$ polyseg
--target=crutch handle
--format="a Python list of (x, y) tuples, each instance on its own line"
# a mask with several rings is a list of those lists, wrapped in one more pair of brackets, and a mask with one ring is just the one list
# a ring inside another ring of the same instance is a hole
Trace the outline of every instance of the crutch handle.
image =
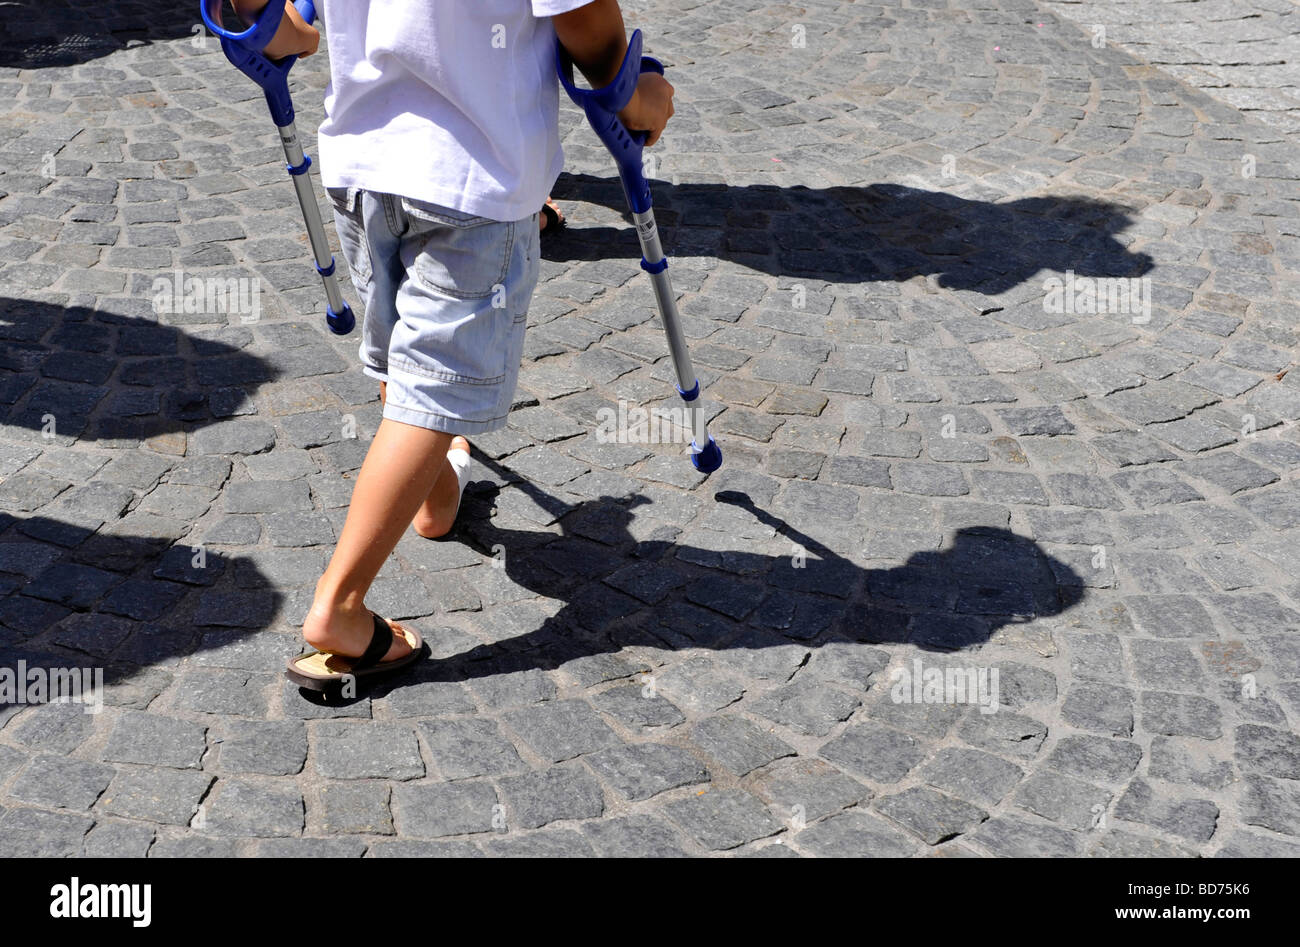
[[(223, 27), (222, 0), (201, 0), (200, 13), (207, 28), (220, 39), (223, 51), (230, 62), (263, 89), (273, 120), (278, 127), (285, 127), (294, 120), (294, 110), (288, 87), (288, 74), (298, 57), (288, 56), (278, 60), (270, 60), (262, 53), (278, 30), (284, 15), (284, 4), (278, 0), (270, 0), (253, 25), (241, 31), (233, 31)], [(294, 5), (307, 24), (311, 24), (317, 17), (313, 0), (295, 0)]]
[(576, 87), (572, 59), (560, 43), (556, 43), (556, 62), (559, 78), (571, 100), (583, 109), (594, 131), (615, 158), (632, 212), (640, 213), (652, 207), (650, 187), (643, 174), (642, 153), (647, 135), (643, 132), (631, 132), (616, 115), (631, 101), (640, 75), (647, 72), (664, 73), (664, 66), (657, 59), (642, 56), (642, 35), (639, 29), (632, 32), (624, 59), (616, 76), (609, 84), (599, 89), (585, 90)]

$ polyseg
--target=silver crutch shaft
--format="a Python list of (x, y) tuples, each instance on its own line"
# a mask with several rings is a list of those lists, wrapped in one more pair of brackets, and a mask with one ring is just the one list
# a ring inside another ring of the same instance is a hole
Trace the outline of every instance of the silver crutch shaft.
[(317, 271), (321, 276), (328, 302), (327, 323), (333, 333), (347, 335), (355, 325), (355, 318), (349, 305), (343, 298), (337, 281), (335, 261), (330, 250), (310, 177), (311, 159), (306, 156), (299, 140), (294, 123), (277, 127), (287, 163), (287, 169), (293, 182), (303, 216)]
[(708, 473), (717, 469), (721, 461), (720, 451), (708, 432), (706, 416), (700, 398), (700, 388), (682, 328), (675, 296), (667, 270), (668, 262), (663, 251), (652, 208), (632, 213), (642, 251), (644, 268), (650, 275), (677, 380), (677, 391), (686, 403), (690, 418), (692, 462), (701, 472)]

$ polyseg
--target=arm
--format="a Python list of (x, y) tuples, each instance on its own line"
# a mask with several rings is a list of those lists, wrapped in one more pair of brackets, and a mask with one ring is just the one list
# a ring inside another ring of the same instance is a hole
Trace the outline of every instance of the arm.
[[(599, 88), (611, 82), (616, 75), (627, 50), (626, 32), (617, 0), (593, 0), (587, 4), (572, 11), (552, 17), (558, 40), (593, 87)], [(674, 111), (672, 103), (673, 88), (662, 75), (647, 73), (641, 76), (632, 98), (618, 116), (629, 130), (647, 132), (646, 145), (652, 145), (656, 142)]]
[[(285, 14), (276, 33), (262, 53), (269, 59), (275, 60), (290, 56), (308, 56), (317, 51), (319, 40), (319, 31), (304, 21), (290, 0), (285, 0)], [(251, 25), (268, 4), (263, 0), (230, 0), (236, 13), (246, 25)]]

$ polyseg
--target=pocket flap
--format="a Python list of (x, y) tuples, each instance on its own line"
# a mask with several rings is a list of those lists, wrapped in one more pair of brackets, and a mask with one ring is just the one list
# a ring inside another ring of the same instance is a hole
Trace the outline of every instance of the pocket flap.
[(401, 197), (401, 204), (404, 212), (410, 217), (429, 222), (460, 228), (468, 228), (496, 222), (489, 218), (460, 211), (434, 203)]

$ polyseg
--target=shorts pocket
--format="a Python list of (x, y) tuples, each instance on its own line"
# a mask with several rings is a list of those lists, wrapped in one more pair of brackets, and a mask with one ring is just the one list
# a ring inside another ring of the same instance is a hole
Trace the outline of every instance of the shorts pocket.
[(326, 188), (334, 211), (336, 228), (339, 238), (342, 254), (348, 266), (353, 283), (359, 293), (364, 293), (372, 275), (372, 263), (369, 243), (359, 208), (360, 194), (355, 190), (344, 188)]
[(449, 302), (434, 300), (425, 295), (421, 302), (432, 307), (428, 313), (414, 311), (409, 307), (395, 331), (389, 350), (389, 366), (407, 374), (433, 379), (440, 385), (493, 386), (501, 383), (508, 373), (514, 337), (523, 328), (514, 323), (508, 309), (492, 307), (487, 300)]
[(416, 280), (428, 291), (458, 299), (482, 299), (503, 291), (513, 250), (515, 227), (513, 222), (503, 222), (460, 212), (434, 204), (402, 198), (402, 208), (411, 224), (406, 237), (417, 249), (410, 268)]

